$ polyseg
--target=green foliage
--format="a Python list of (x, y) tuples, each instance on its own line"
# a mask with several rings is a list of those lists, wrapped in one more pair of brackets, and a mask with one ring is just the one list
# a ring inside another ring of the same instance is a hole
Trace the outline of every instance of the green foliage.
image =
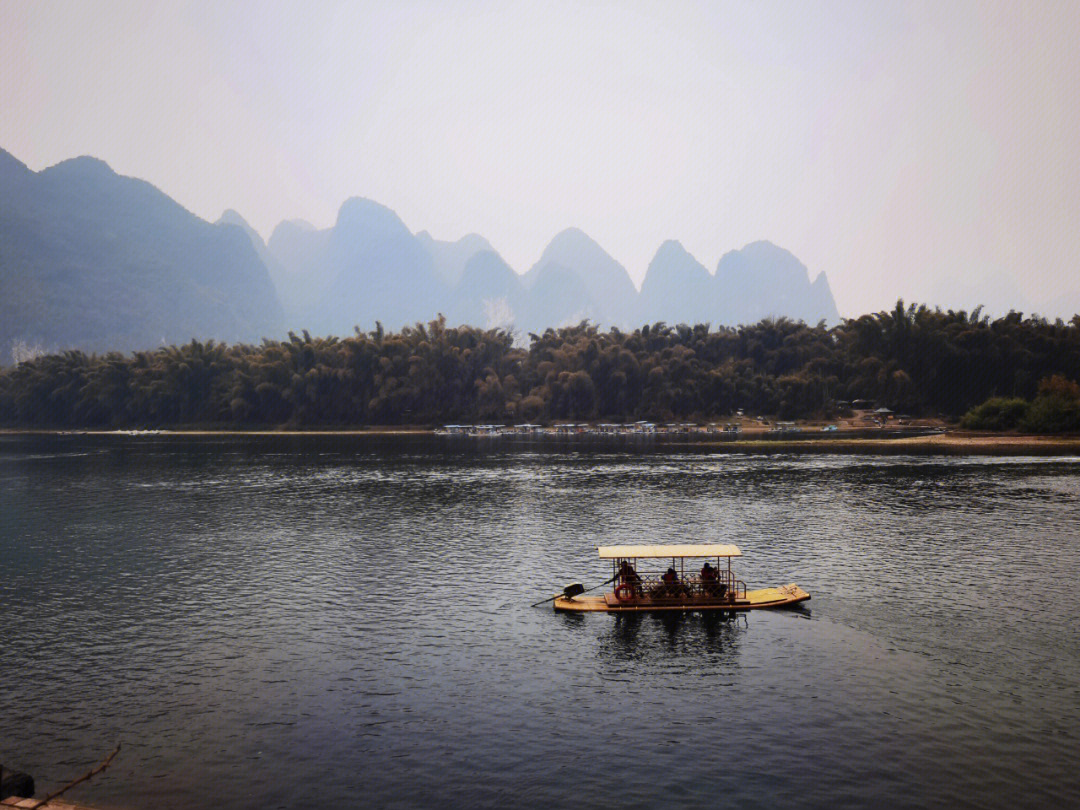
[(1022, 427), (1025, 431), (1035, 433), (1055, 433), (1074, 432), (1080, 429), (1080, 407), (1077, 403), (1050, 397), (1039, 397), (1031, 404), (1026, 417), (1022, 423)]
[(407, 424), (466, 422), (716, 419), (739, 409), (791, 419), (830, 412), (835, 401), (867, 399), (901, 412), (959, 415), (983, 402), (969, 417), (1016, 425), (1020, 406), (1002, 401), (1036, 398), (1020, 426), (1034, 430), (1073, 429), (1080, 388), (1068, 381), (1080, 378), (1080, 320), (1050, 322), (1013, 313), (992, 322), (982, 314), (935, 310), (898, 303), (894, 310), (850, 319), (831, 329), (778, 318), (736, 328), (653, 324), (632, 331), (602, 330), (588, 323), (532, 334), (527, 348), (515, 347), (509, 332), (468, 327), (447, 328), (444, 318), (391, 333), (382, 328), (345, 338), (312, 338), (307, 332), (256, 346), (193, 342), (146, 353), (93, 355), (73, 351), (34, 358), (0, 372), (0, 423), (29, 426), (104, 427), (212, 424), (241, 426)]
[(1031, 405), (1022, 424), (1024, 430), (1035, 433), (1060, 433), (1080, 430), (1080, 385), (1059, 374), (1042, 380), (1039, 385), (1039, 394)]
[(961, 426), (967, 429), (976, 430), (1001, 431), (1014, 429), (1026, 418), (1029, 408), (1029, 403), (1021, 398), (1009, 398), (993, 397), (976, 407), (968, 411), (961, 419)]
[(1042, 379), (1038, 386), (1038, 396), (1030, 403), (1020, 398), (993, 397), (967, 412), (961, 420), (961, 426), (968, 429), (1001, 431), (1019, 427), (1026, 432), (1039, 433), (1060, 433), (1080, 430), (1080, 385), (1058, 374)]

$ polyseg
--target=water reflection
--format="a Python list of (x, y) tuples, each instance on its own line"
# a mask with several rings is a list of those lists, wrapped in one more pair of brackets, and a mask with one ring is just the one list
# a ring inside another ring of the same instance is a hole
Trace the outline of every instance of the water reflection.
[(749, 629), (749, 616), (716, 611), (692, 612), (671, 611), (662, 613), (617, 614), (610, 617), (610, 629), (599, 637), (598, 656), (602, 665), (633, 663), (645, 665), (646, 671), (652, 664), (666, 671), (672, 663), (692, 662), (694, 666), (708, 665), (721, 666), (734, 665), (737, 661), (740, 635)]

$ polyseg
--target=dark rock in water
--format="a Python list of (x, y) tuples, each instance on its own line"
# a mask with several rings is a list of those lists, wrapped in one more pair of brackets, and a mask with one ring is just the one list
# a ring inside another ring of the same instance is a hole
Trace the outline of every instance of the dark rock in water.
[(10, 797), (27, 798), (33, 797), (35, 791), (34, 780), (30, 775), (16, 771), (10, 771), (4, 767), (0, 781), (0, 800)]

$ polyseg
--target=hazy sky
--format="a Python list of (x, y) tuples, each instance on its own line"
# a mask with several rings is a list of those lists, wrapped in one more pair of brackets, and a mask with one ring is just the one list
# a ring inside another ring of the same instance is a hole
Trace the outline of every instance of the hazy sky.
[(890, 307), (898, 297), (950, 306), (1032, 309), (1053, 316), (1080, 312), (1080, 2), (786, 3), (454, 3), (0, 2), (0, 145), (37, 170), (81, 153), (101, 157), (119, 172), (147, 179), (205, 219), (234, 207), (266, 237), (281, 219), (298, 217), (328, 227), (346, 197), (366, 196), (395, 209), (409, 227), (448, 240), (479, 231), (522, 273), (559, 229), (580, 226), (626, 267), (638, 284), (661, 241), (676, 238), (712, 271), (722, 253), (761, 238), (791, 249), (815, 273), (825, 270), (843, 315)]

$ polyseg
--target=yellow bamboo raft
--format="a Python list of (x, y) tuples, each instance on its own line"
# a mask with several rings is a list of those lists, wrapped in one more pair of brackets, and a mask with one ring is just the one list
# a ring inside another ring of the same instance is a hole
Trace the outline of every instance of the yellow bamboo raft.
[(563, 612), (602, 612), (711, 611), (740, 611), (791, 606), (810, 599), (811, 595), (794, 583), (782, 586), (746, 591), (744, 597), (731, 600), (719, 600), (696, 597), (652, 599), (646, 595), (634, 601), (620, 602), (612, 592), (599, 596), (557, 597), (553, 602), (554, 611)]
[[(725, 611), (730, 612), (789, 607), (810, 599), (810, 594), (794, 583), (776, 587), (748, 590), (744, 582), (736, 577), (731, 567), (731, 558), (741, 556), (739, 548), (729, 544), (682, 544), (678, 545), (628, 545), (599, 547), (599, 558), (612, 561), (614, 590), (599, 596), (586, 596), (581, 585), (569, 586), (551, 601), (556, 612), (597, 612), (620, 613), (682, 611)], [(639, 560), (671, 560), (671, 565), (663, 575), (638, 573)], [(699, 574), (686, 574), (686, 561), (694, 558), (706, 560)], [(717, 564), (714, 569), (711, 563), (714, 558)]]

